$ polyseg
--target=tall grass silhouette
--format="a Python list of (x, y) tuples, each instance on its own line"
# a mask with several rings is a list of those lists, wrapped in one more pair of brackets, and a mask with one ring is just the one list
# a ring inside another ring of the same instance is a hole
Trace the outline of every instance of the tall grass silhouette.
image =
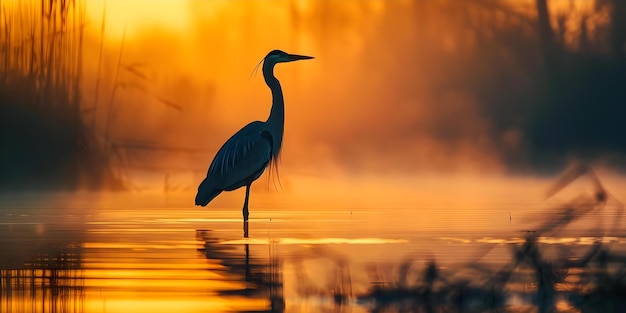
[(0, 24), (2, 28), (0, 35), (0, 145), (2, 153), (0, 157), (0, 189), (36, 189), (52, 187), (70, 189), (82, 186), (94, 188), (105, 187), (121, 187), (110, 170), (107, 156), (96, 143), (95, 135), (85, 122), (85, 116), (93, 113), (93, 109), (85, 109), (81, 102), (82, 52), (85, 21), (85, 2), (80, 0), (52, 0), (48, 1), (23, 1), (1, 2)]

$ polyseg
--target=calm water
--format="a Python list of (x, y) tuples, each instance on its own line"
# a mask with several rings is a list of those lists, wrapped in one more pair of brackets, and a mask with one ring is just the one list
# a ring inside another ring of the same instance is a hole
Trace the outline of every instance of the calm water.
[[(442, 296), (432, 301), (433, 305), (465, 306), (471, 309), (484, 302), (488, 291), (498, 289), (496, 305), (507, 311), (533, 310), (536, 306), (537, 280), (533, 278), (533, 256), (555, 266), (554, 273), (560, 273), (558, 266), (567, 267), (568, 277), (554, 285), (554, 301), (558, 310), (576, 312), (572, 304), (564, 300), (579, 283), (589, 279), (592, 265), (563, 265), (564, 260), (582, 260), (586, 254), (595, 258), (592, 244), (599, 239), (614, 259), (625, 250), (626, 238), (612, 223), (618, 215), (615, 210), (600, 210), (566, 225), (557, 233), (545, 232), (538, 236), (535, 255), (524, 247), (525, 238), (546, 221), (558, 220), (564, 213), (541, 204), (503, 204), (468, 207), (474, 214), (465, 214), (458, 209), (429, 207), (425, 208), (317, 210), (266, 210), (253, 208), (246, 239), (239, 209), (201, 208), (156, 208), (142, 207), (90, 208), (80, 205), (59, 205), (48, 203), (30, 206), (5, 204), (0, 210), (0, 312), (281, 312), (368, 312), (407, 310), (425, 311), (426, 306), (406, 301), (404, 293), (393, 293), (401, 289), (424, 295), (424, 290), (439, 290)], [(514, 247), (530, 256), (526, 267), (514, 265)], [(462, 284), (467, 284), (464, 301), (452, 296)]]

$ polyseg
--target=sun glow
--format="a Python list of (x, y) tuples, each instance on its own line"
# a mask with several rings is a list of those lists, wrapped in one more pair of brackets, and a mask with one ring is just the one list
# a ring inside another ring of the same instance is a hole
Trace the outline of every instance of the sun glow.
[(169, 31), (182, 32), (186, 31), (190, 27), (189, 22), (189, 1), (163, 0), (159, 1), (143, 0), (135, 0), (131, 1), (117, 0), (95, 0), (93, 1), (88, 1), (86, 5), (87, 16), (93, 28), (100, 29), (104, 10), (106, 18), (105, 33), (107, 37), (119, 38), (126, 32), (126, 36), (136, 34), (138, 31), (158, 28), (165, 29)]
[[(522, 37), (529, 29), (525, 23), (508, 22), (495, 7), (472, 4), (469, 16), (452, 1), (415, 2), (345, 1), (331, 7), (323, 1), (225, 1), (175, 0), (149, 1), (98, 0), (86, 2), (91, 39), (85, 49), (84, 83), (88, 100), (100, 89), (100, 108), (94, 109), (96, 134), (107, 133), (121, 148), (120, 162), (126, 179), (133, 182), (137, 191), (166, 194), (171, 204), (179, 198), (186, 206), (220, 145), (249, 121), (266, 119), (272, 98), (260, 74), (248, 78), (260, 58), (273, 48), (317, 57), (314, 61), (278, 66), (275, 71), (283, 86), (286, 107), (285, 134), (279, 182), (265, 174), (253, 187), (253, 204), (271, 206), (277, 202), (301, 205), (303, 198), (321, 205), (348, 206), (413, 207), (418, 201), (467, 203), (468, 198), (477, 201), (489, 196), (484, 185), (462, 198), (446, 198), (447, 185), (433, 189), (430, 176), (451, 175), (503, 176), (508, 165), (501, 155), (522, 155), (527, 139), (519, 125), (503, 131), (502, 139), (494, 134), (493, 121), (478, 113), (485, 102), (482, 83), (468, 89), (453, 86), (458, 82), (474, 82), (474, 72), (486, 76), (499, 74), (498, 65), (510, 67), (510, 72), (523, 71), (528, 66), (512, 62), (526, 53), (495, 37), (494, 47), (482, 49), (478, 40), (488, 40), (501, 26)], [(579, 15), (590, 9), (590, 1), (548, 0), (551, 22), (556, 24), (558, 15), (571, 11), (572, 16), (564, 30), (564, 42), (577, 46)], [(536, 19), (536, 1), (502, 1), (505, 10), (512, 9), (521, 22)], [(212, 204), (216, 206), (239, 206), (243, 198), (240, 191), (222, 194)], [(465, 23), (479, 21), (484, 13), (496, 24), (470, 30)], [(517, 78), (515, 74), (506, 80), (511, 86), (527, 84), (527, 73)], [(474, 184), (455, 179), (457, 191), (465, 194)], [(103, 12), (106, 17), (103, 46), (99, 34)], [(533, 40), (525, 36), (520, 45), (531, 47)]]

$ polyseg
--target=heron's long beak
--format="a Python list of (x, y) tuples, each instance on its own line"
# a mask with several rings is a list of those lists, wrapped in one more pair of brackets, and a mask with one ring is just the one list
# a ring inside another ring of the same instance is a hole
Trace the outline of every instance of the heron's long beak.
[(312, 59), (315, 57), (301, 55), (289, 54), (289, 60), (287, 62), (295, 61), (299, 60)]

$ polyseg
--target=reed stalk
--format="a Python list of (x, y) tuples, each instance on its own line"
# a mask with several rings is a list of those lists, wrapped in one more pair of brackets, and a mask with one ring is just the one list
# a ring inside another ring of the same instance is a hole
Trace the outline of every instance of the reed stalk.
[(108, 180), (114, 180), (106, 158), (96, 145), (94, 133), (84, 122), (81, 101), (82, 68), (86, 2), (82, 0), (25, 0), (12, 2), (0, 1), (0, 68), (0, 111), (6, 120), (0, 127), (5, 137), (0, 143), (2, 150), (7, 152), (0, 164), (0, 171), (6, 174), (0, 178), (0, 187), (19, 186), (29, 188), (38, 185), (51, 185), (77, 188), (82, 177), (90, 181), (89, 185), (97, 186)]

